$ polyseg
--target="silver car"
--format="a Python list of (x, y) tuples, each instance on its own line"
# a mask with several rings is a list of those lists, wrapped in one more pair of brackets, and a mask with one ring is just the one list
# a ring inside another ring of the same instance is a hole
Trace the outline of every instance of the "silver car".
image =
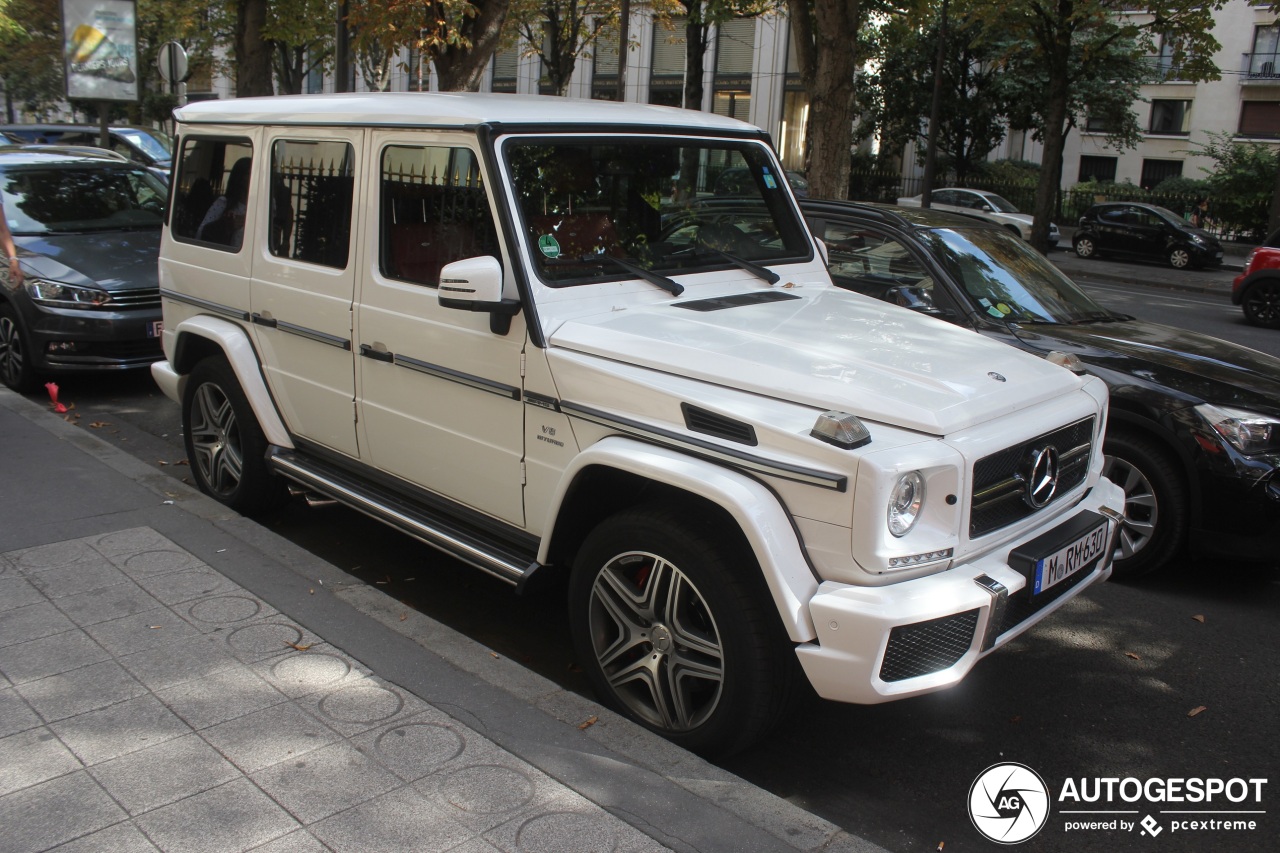
[[(931, 207), (935, 209), (977, 217), (1001, 226), (1025, 240), (1030, 240), (1033, 219), (1031, 215), (1019, 212), (1016, 206), (997, 194), (983, 190), (963, 188), (947, 188), (932, 191)], [(897, 205), (904, 207), (922, 207), (922, 196), (897, 198)], [(1050, 222), (1048, 239), (1049, 247), (1056, 247), (1060, 239), (1059, 226)]]

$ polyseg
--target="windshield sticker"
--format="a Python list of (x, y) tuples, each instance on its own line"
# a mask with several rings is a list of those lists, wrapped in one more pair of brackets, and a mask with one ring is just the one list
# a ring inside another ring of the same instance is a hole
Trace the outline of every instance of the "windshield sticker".
[(558, 258), (561, 253), (561, 248), (558, 242), (552, 234), (544, 234), (538, 238), (538, 248), (545, 257), (552, 259)]
[(996, 312), (997, 310), (1001, 316), (1006, 316), (1012, 313), (1012, 309), (1008, 305), (1004, 303), (999, 303), (995, 306)]
[(776, 189), (777, 184), (773, 176), (767, 167), (763, 171), (763, 182), (768, 189)]

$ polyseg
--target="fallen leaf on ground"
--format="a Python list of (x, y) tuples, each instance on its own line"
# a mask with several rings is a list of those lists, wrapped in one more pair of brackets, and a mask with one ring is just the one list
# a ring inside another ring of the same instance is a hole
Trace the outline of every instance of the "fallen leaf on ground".
[(1192, 616), (1192, 619), (1200, 623), (1205, 623), (1205, 616), (1197, 614)]
[(164, 626), (160, 625), (152, 625), (148, 627), (151, 629), (160, 629)]
[(310, 588), (309, 590), (309, 594), (314, 595), (314, 588)]
[(402, 622), (407, 620), (407, 613), (402, 613), (399, 617), (399, 621), (403, 621)]
[(1203, 712), (1207, 710), (1207, 706), (1197, 706), (1188, 712), (1187, 716), (1192, 717), (1196, 716)]
[(598, 721), (598, 717), (593, 715), (577, 727), (581, 730), (584, 730), (597, 723)]
[(1130, 658), (1134, 660), (1141, 660), (1141, 658), (1138, 654), (1131, 652), (1125, 652), (1126, 657)]
[(500, 659), (500, 657), (497, 653), (491, 652), (490, 653), (491, 657), (495, 659)]
[(184, 458), (173, 463), (178, 466), (188, 466), (189, 464), (188, 460)]
[(96, 421), (89, 423), (89, 427), (97, 429), (107, 426), (111, 425), (109, 422)]
[(157, 464), (161, 466), (166, 466), (170, 463), (164, 460), (157, 460)]
[(311, 648), (311, 644), (307, 644), (285, 643), (286, 646), (294, 649), (300, 651), (305, 651)]

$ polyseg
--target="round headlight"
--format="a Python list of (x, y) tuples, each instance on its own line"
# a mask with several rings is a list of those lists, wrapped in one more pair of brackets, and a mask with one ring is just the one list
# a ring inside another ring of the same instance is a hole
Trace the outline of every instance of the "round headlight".
[(924, 500), (925, 488), (923, 479), (918, 472), (913, 471), (902, 475), (895, 486), (890, 498), (887, 514), (887, 521), (890, 532), (896, 537), (900, 537), (909, 532), (918, 519)]

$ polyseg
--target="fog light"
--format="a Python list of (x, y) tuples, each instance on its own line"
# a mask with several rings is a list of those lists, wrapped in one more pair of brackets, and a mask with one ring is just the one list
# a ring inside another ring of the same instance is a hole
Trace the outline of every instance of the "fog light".
[(47, 352), (52, 354), (61, 353), (72, 353), (77, 352), (80, 348), (80, 343), (73, 341), (52, 341), (47, 344)]

